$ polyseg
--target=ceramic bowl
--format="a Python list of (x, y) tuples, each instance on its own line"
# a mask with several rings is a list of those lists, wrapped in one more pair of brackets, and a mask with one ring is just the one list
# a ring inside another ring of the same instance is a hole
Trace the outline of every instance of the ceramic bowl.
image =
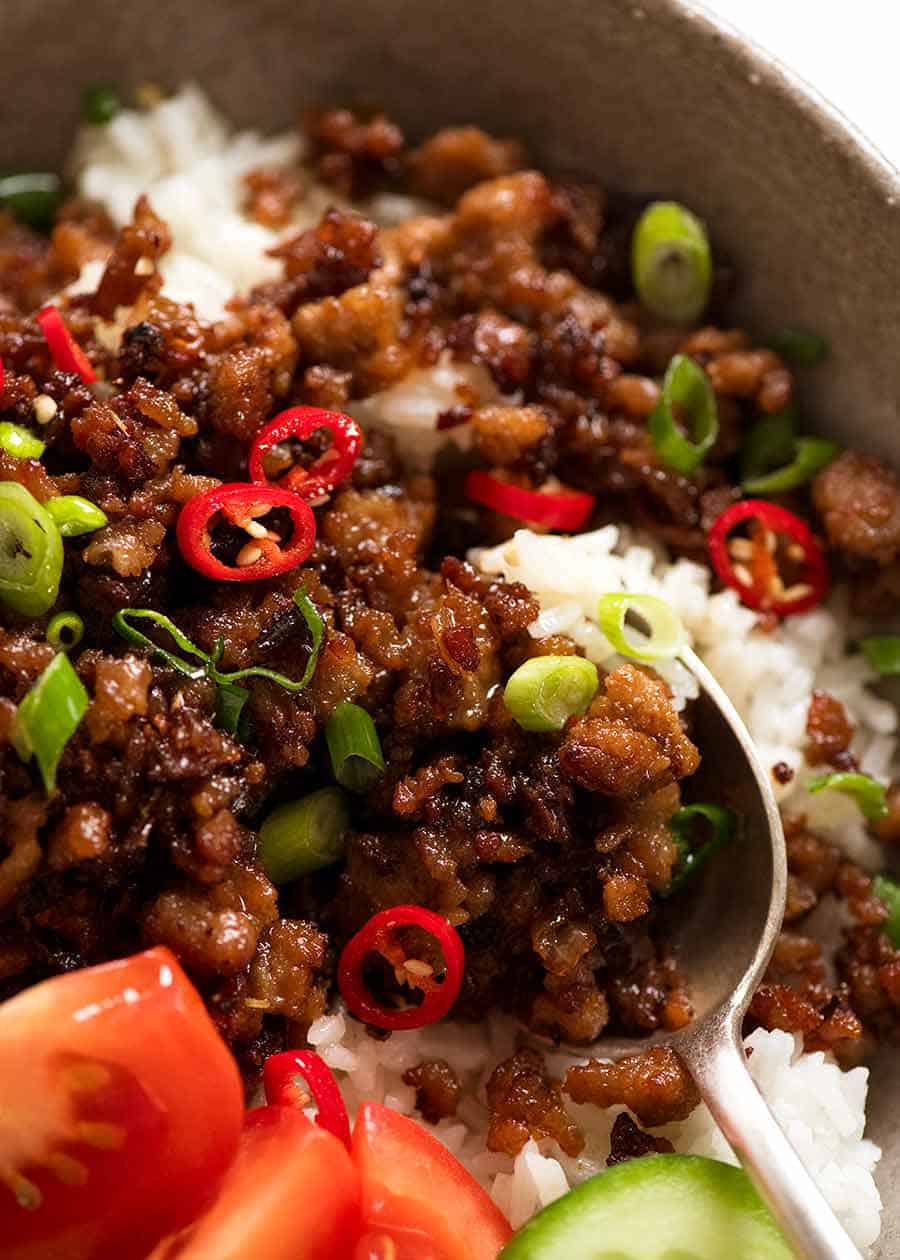
[[(0, 165), (36, 167), (61, 162), (76, 124), (81, 89), (88, 83), (157, 81), (169, 87), (196, 78), (237, 122), (267, 128), (291, 122), (305, 103), (377, 101), (414, 135), (447, 123), (471, 121), (525, 139), (541, 162), (593, 174), (599, 182), (641, 194), (663, 194), (683, 200), (705, 217), (719, 246), (734, 260), (740, 279), (737, 315), (750, 326), (811, 325), (828, 339), (834, 353), (804, 384), (803, 409), (816, 428), (900, 463), (900, 176), (831, 106), (767, 55), (699, 8), (676, 0), (454, 0), (386, 0), (365, 7), (352, 0), (0, 0)], [(885, 1148), (878, 1178), (887, 1207), (878, 1257), (900, 1256), (900, 1056), (884, 1051), (874, 1063), (869, 1134)]]

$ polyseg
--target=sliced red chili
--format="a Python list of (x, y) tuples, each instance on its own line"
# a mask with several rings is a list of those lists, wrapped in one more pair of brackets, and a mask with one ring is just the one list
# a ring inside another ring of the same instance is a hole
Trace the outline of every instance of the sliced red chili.
[(331, 434), (331, 446), (308, 468), (296, 464), (279, 479), (277, 484), (292, 491), (308, 501), (315, 501), (329, 494), (348, 477), (362, 447), (362, 432), (358, 424), (346, 414), (305, 406), (298, 406), (283, 411), (262, 428), (254, 440), (249, 459), (249, 473), (252, 481), (262, 484), (273, 484), (265, 473), (263, 462), (266, 455), (274, 446), (292, 440), (307, 440), (319, 430), (325, 429)]
[(264, 1064), (264, 1084), (267, 1103), (271, 1106), (277, 1105), (303, 1108), (308, 1101), (294, 1079), (299, 1075), (304, 1078), (317, 1108), (317, 1123), (336, 1137), (349, 1149), (351, 1142), (351, 1130), (347, 1109), (334, 1076), (320, 1056), (312, 1050), (289, 1050), (269, 1057)]
[(589, 520), (595, 506), (595, 497), (590, 494), (574, 491), (554, 492), (529, 490), (504, 481), (482, 470), (474, 470), (467, 475), (464, 488), (466, 495), (474, 501), (495, 511), (525, 522), (542, 525), (550, 528), (570, 531), (577, 530)]
[[(395, 906), (375, 914), (348, 943), (341, 954), (338, 969), (338, 986), (348, 1009), (361, 1020), (380, 1028), (394, 1030), (419, 1028), (438, 1021), (449, 1012), (460, 992), (464, 967), (464, 947), (458, 933), (443, 916), (419, 906), (410, 904)], [(368, 991), (363, 973), (367, 957), (377, 952), (393, 967), (398, 980), (423, 991), (421, 1005), (398, 1008), (384, 1006)], [(445, 970), (443, 980), (437, 980), (430, 965), (423, 960), (408, 957), (397, 938), (397, 931), (404, 927), (417, 927), (435, 939), (441, 947)]]
[(90, 384), (97, 379), (93, 366), (85, 353), (75, 340), (65, 324), (59, 311), (54, 305), (48, 304), (40, 310), (37, 317), (55, 365), (63, 371), (77, 374), (85, 384)]
[[(263, 486), (246, 483), (231, 483), (222, 485), (192, 498), (181, 511), (177, 525), (177, 539), (185, 560), (204, 577), (226, 581), (247, 581), (271, 577), (295, 569), (308, 558), (315, 540), (315, 519), (309, 505), (295, 493), (272, 486)], [(238, 550), (234, 565), (222, 562), (212, 552), (212, 529), (218, 517), (246, 531), (248, 541)], [(290, 516), (292, 534), (288, 541), (281, 539), (276, 532), (266, 527), (260, 519), (276, 508), (286, 508)]]
[[(721, 581), (736, 590), (744, 604), (753, 609), (785, 616), (795, 615), (813, 608), (825, 597), (829, 583), (828, 565), (824, 553), (806, 523), (789, 511), (766, 500), (747, 499), (734, 504), (717, 518), (709, 533), (708, 544), (711, 561)], [(744, 522), (749, 525), (749, 537), (730, 538), (732, 531)], [(797, 576), (786, 587), (781, 564), (789, 565)]]

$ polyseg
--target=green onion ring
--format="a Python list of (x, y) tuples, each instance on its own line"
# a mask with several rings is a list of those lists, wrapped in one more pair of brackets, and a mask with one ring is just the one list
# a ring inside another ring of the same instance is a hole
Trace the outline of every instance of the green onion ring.
[(82, 111), (85, 121), (94, 126), (106, 126), (122, 108), (122, 103), (118, 93), (114, 87), (106, 84), (94, 84), (85, 89), (82, 100)]
[(23, 426), (4, 420), (0, 425), (0, 449), (15, 458), (22, 459), (39, 459), (46, 448), (45, 442)]
[(66, 745), (78, 726), (89, 702), (88, 695), (65, 653), (59, 652), (33, 685), (18, 706), (12, 738), (13, 745), (22, 761), (36, 760), (47, 795), (54, 790), (58, 765)]
[[(689, 355), (677, 354), (671, 359), (665, 374), (659, 399), (648, 421), (649, 432), (654, 447), (663, 463), (689, 477), (699, 466), (715, 443), (719, 430), (716, 399), (707, 375)], [(678, 419), (682, 419), (692, 437), (686, 437), (679, 428)]]
[[(681, 620), (668, 603), (654, 595), (625, 592), (613, 592), (602, 595), (599, 601), (597, 617), (601, 630), (610, 643), (621, 655), (643, 662), (651, 662), (675, 658), (687, 643), (687, 635)], [(636, 641), (626, 633), (626, 621), (629, 611), (637, 614), (647, 625), (648, 631), (641, 641)]]
[(702, 221), (677, 202), (654, 202), (647, 206), (636, 223), (631, 241), (631, 269), (635, 289), (645, 308), (665, 321), (681, 324), (694, 322), (707, 305), (712, 281), (712, 260), (708, 238)]
[(840, 450), (838, 444), (827, 439), (814, 437), (801, 437), (796, 440), (794, 458), (784, 466), (766, 474), (744, 480), (741, 488), (755, 496), (764, 496), (783, 493), (797, 488), (807, 483), (823, 468), (834, 460)]
[(886, 934), (895, 947), (900, 948), (900, 885), (894, 880), (884, 875), (879, 875), (873, 881), (873, 892), (884, 904), (888, 912), (888, 917), (881, 926), (881, 930)]
[(743, 441), (740, 454), (740, 476), (742, 484), (761, 477), (790, 462), (795, 452), (796, 432), (796, 415), (794, 407), (789, 405), (781, 411), (762, 417), (748, 431)]
[(580, 656), (547, 655), (530, 658), (511, 674), (504, 691), (504, 704), (517, 724), (526, 730), (538, 732), (560, 731), (570, 717), (586, 710), (598, 688), (599, 683), (597, 667), (591, 662)]
[(63, 544), (59, 529), (43, 505), (38, 502), (25, 487), (14, 481), (2, 481), (0, 485), (0, 604), (28, 617), (40, 616), (49, 610), (56, 600), (63, 566)]
[(768, 347), (777, 353), (787, 362), (801, 366), (813, 366), (824, 360), (829, 352), (828, 342), (818, 334), (808, 330), (793, 328), (786, 328), (772, 334), (767, 341)]
[(856, 772), (835, 772), (814, 777), (806, 782), (807, 791), (814, 794), (826, 789), (834, 790), (850, 796), (855, 800), (864, 816), (872, 822), (885, 816), (888, 811), (885, 786), (870, 776)]
[[(669, 829), (679, 850), (680, 857), (665, 893), (666, 897), (680, 890), (684, 885), (712, 855), (732, 839), (736, 830), (736, 816), (731, 809), (711, 803), (697, 803), (679, 808), (669, 821)], [(704, 819), (712, 828), (712, 835), (698, 845), (694, 844), (694, 818)]]
[(19, 172), (0, 177), (0, 209), (6, 209), (20, 222), (39, 231), (47, 231), (52, 225), (62, 200), (62, 182), (57, 174), (49, 172)]
[(82, 619), (76, 612), (66, 611), (55, 615), (48, 624), (45, 636), (49, 644), (58, 650), (67, 651), (79, 644), (84, 634), (84, 623)]
[(216, 719), (217, 725), (231, 735), (239, 735), (243, 713), (250, 694), (248, 689), (233, 684), (220, 682), (217, 686), (216, 693)]
[(45, 505), (48, 511), (55, 521), (63, 537), (73, 537), (96, 531), (107, 524), (108, 520), (107, 516), (96, 504), (80, 495), (65, 495), (52, 498)]
[(380, 742), (373, 720), (364, 708), (349, 702), (341, 702), (335, 709), (325, 725), (325, 736), (335, 779), (342, 786), (354, 792), (366, 792), (384, 774), (385, 764)]
[(281, 885), (333, 864), (343, 857), (346, 833), (351, 822), (346, 794), (338, 787), (324, 787), (302, 798), (278, 806), (267, 815), (260, 828), (259, 858), (265, 872), (274, 884)]
[(882, 636), (870, 636), (862, 640), (861, 649), (868, 663), (881, 675), (889, 675), (900, 674), (900, 635), (884, 635)]

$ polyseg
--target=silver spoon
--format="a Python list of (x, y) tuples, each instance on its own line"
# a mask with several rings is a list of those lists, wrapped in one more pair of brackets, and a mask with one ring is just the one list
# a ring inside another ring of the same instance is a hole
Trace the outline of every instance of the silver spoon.
[[(749, 1072), (740, 1032), (748, 1006), (771, 958), (781, 926), (785, 902), (787, 871), (783, 830), (768, 776), (760, 763), (744, 725), (724, 691), (693, 651), (685, 648), (680, 657), (700, 683), (700, 696), (692, 709), (692, 736), (704, 757), (698, 777), (710, 785), (704, 797), (731, 807), (741, 821), (740, 837), (707, 866), (693, 898), (686, 902), (670, 936), (682, 969), (688, 979), (695, 1015), (692, 1023), (675, 1034), (657, 1034), (643, 1041), (602, 1039), (588, 1049), (592, 1055), (613, 1060), (634, 1053), (644, 1045), (665, 1043), (677, 1050), (689, 1068), (709, 1110), (779, 1224), (799, 1260), (860, 1260), (860, 1255), (770, 1111)], [(565, 1050), (584, 1058), (585, 1047), (566, 1046)]]

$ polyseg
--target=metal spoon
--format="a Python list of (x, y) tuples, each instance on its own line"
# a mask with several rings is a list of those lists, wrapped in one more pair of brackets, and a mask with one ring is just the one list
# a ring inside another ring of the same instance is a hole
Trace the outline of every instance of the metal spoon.
[[(610, 1060), (634, 1053), (644, 1045), (665, 1043), (677, 1050), (689, 1068), (709, 1110), (801, 1260), (860, 1260), (860, 1255), (770, 1111), (749, 1072), (740, 1032), (746, 1011), (774, 950), (784, 912), (787, 871), (783, 830), (770, 783), (743, 724), (725, 692), (689, 648), (680, 657), (700, 683), (700, 695), (692, 711), (692, 736), (704, 755), (699, 776), (702, 796), (731, 807), (741, 821), (740, 838), (709, 863), (692, 898), (685, 901), (669, 935), (690, 988), (695, 1017), (690, 1026), (674, 1034), (656, 1034), (642, 1042), (602, 1039), (589, 1048), (591, 1054)], [(585, 1048), (565, 1047), (583, 1057)]]

